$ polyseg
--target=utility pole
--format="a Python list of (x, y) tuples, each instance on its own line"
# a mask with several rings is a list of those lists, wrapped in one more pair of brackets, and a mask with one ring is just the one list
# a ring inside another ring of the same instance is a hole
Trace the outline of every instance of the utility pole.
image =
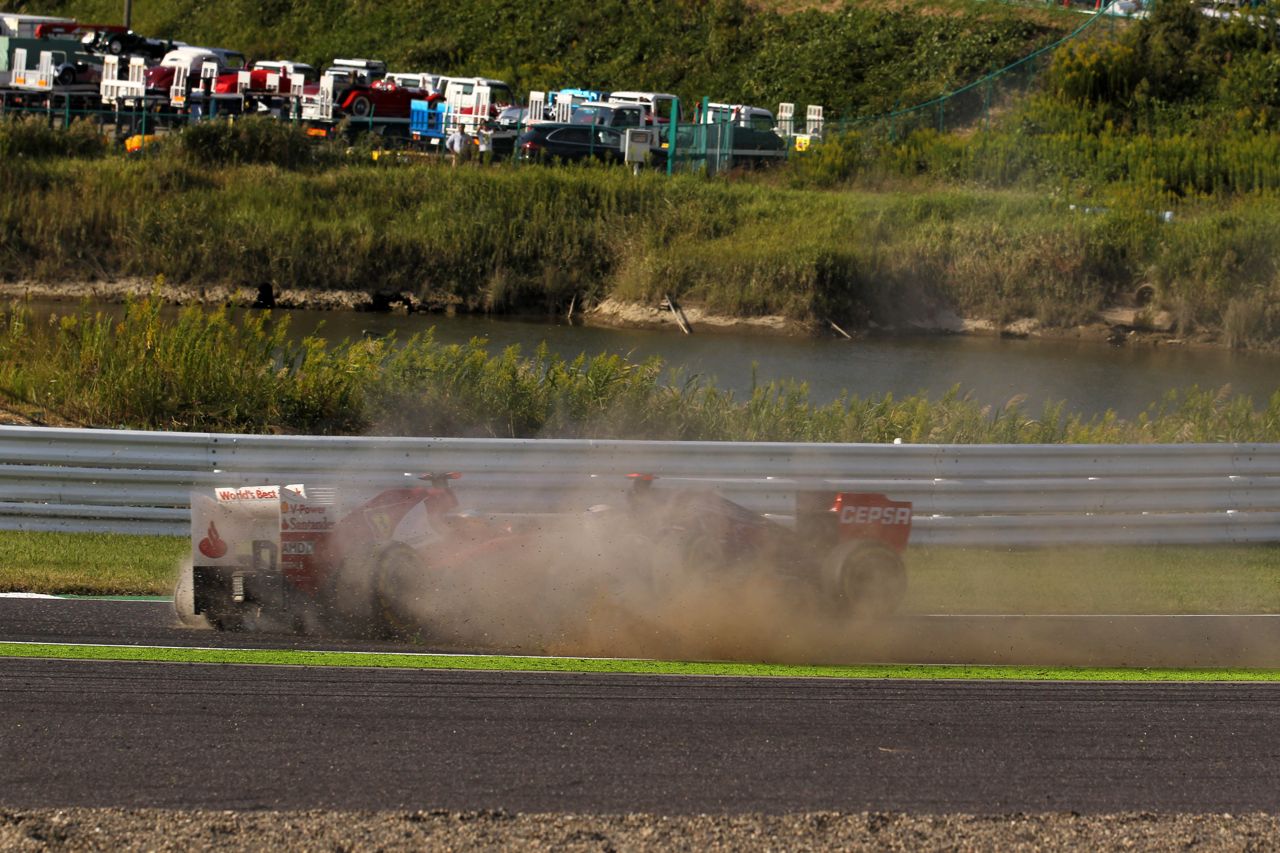
[(125, 0), (124, 7), (124, 26), (127, 30), (131, 30), (132, 0)]

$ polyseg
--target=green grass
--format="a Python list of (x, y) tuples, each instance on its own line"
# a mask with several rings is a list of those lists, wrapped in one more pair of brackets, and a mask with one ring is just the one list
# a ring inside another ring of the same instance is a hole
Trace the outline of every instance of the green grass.
[(430, 331), (401, 343), (393, 339), (346, 341), (331, 345), (318, 337), (289, 343), (286, 316), (256, 312), (236, 323), (223, 311), (206, 312), (191, 306), (172, 321), (162, 319), (157, 299), (129, 304), (124, 320), (87, 308), (38, 323), (22, 303), (0, 308), (0, 399), (22, 410), (54, 412), (63, 422), (98, 427), (254, 433), (350, 434), (731, 441), (969, 443), (1089, 443), (1264, 442), (1280, 440), (1280, 392), (1260, 402), (1226, 389), (1174, 392), (1130, 421), (1109, 413), (1088, 418), (1066, 412), (1062, 404), (1048, 404), (1039, 412), (1024, 411), (1017, 398), (998, 408), (978, 404), (955, 389), (937, 399), (847, 396), (826, 405), (811, 403), (806, 386), (792, 382), (770, 383), (740, 397), (695, 377), (667, 371), (658, 358), (639, 363), (612, 355), (566, 359), (540, 347), (528, 356), (513, 347), (494, 355), (481, 338), (449, 347), (436, 343)]
[[(193, 161), (191, 152), (176, 144), (141, 162), (118, 157), (0, 159), (0, 258), (8, 276), (53, 282), (129, 275), (195, 286), (271, 284), (275, 289), (373, 291), (408, 295), (423, 306), (475, 311), (563, 313), (611, 297), (654, 304), (668, 292), (687, 304), (730, 315), (776, 314), (824, 328), (828, 318), (848, 328), (899, 325), (936, 307), (999, 321), (1031, 316), (1054, 328), (1089, 321), (1100, 308), (1125, 301), (1143, 283), (1157, 288), (1157, 307), (1174, 311), (1180, 335), (1203, 330), (1224, 334), (1232, 307), (1260, 303), (1232, 341), (1257, 346), (1280, 338), (1280, 314), (1270, 309), (1280, 282), (1271, 247), (1280, 241), (1280, 219), (1271, 192), (1177, 198), (1127, 179), (1079, 191), (1067, 187), (958, 185), (938, 176), (883, 186), (816, 188), (804, 160), (795, 160), (795, 182), (784, 173), (731, 182), (647, 174), (636, 180), (623, 169), (514, 167), (452, 170), (435, 162), (377, 166), (362, 162), (294, 169), (268, 164)], [(945, 142), (969, 158), (1023, 144), (1015, 134), (1007, 140), (978, 138)], [(1240, 157), (1280, 182), (1275, 156), (1242, 150)], [(1072, 201), (1106, 210), (1088, 215), (1070, 208)], [(1175, 209), (1175, 220), (1161, 223), (1152, 212)], [(201, 222), (201, 240), (190, 240), (188, 222)]]
[[(779, 16), (765, 5), (732, 0), (647, 0), (641, 13), (624, 0), (549, 0), (537, 3), (506, 0), (476, 0), (455, 4), (404, 2), (372, 4), (347, 0), (227, 0), (216, 8), (194, 0), (135, 3), (133, 27), (147, 35), (240, 49), (255, 58), (291, 58), (321, 67), (337, 56), (378, 57), (396, 70), (501, 77), (520, 90), (583, 86), (592, 88), (671, 91), (688, 101), (706, 96), (729, 103), (813, 103), (848, 112), (933, 96), (949, 81), (968, 80), (1023, 55), (1077, 25), (1079, 17), (1053, 8), (1020, 9), (969, 0), (937, 0), (888, 6), (848, 3), (835, 8)], [(17, 11), (70, 15), (88, 21), (119, 21), (119, 4), (113, 0), (18, 0)]]
[[(1079, 547), (1059, 549), (1017, 549), (912, 547), (907, 554), (910, 583), (905, 610), (918, 613), (1063, 613), (1280, 613), (1280, 550), (1271, 546), (1167, 547)], [(171, 593), (177, 565), (190, 548), (187, 538), (51, 533), (0, 532), (0, 591), (90, 595), (163, 595)]]
[(1053, 549), (911, 548), (907, 555), (910, 583), (906, 608), (924, 613), (1018, 613), (1039, 614), (1136, 613), (1181, 614), (1280, 613), (1280, 549), (1270, 545), (1251, 546), (1067, 547)]
[(8, 643), (0, 643), (0, 657), (291, 666), (319, 666), (449, 670), (569, 672), (660, 675), (861, 679), (894, 679), (1191, 682), (1207, 681), (1260, 682), (1280, 680), (1280, 670), (1252, 669), (1151, 669), (912, 665), (819, 666), (736, 663), (486, 655), (464, 656), (420, 654), (271, 650), (240, 650)]
[(48, 532), (0, 531), (0, 592), (30, 592), (52, 594), (102, 595), (159, 595), (172, 593), (178, 563), (190, 550), (190, 541), (184, 537), (160, 537), (111, 534), (72, 534)]

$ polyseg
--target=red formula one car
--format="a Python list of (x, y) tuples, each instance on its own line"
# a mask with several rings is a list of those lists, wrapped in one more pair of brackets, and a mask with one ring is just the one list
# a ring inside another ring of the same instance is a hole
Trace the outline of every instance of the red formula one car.
[[(192, 565), (179, 584), (175, 602), (180, 614), (228, 630), (263, 626), (312, 632), (378, 634), (433, 633), (433, 615), (442, 616), (438, 602), (451, 600), (449, 591), (484, 573), (497, 580), (494, 590), (536, 562), (571, 564), (580, 578), (614, 581), (642, 574), (661, 593), (662, 580), (695, 574), (724, 582), (729, 596), (735, 571), (760, 569), (806, 586), (831, 614), (854, 617), (879, 616), (894, 611), (906, 591), (906, 576), (902, 558), (911, 531), (911, 504), (871, 493), (799, 493), (794, 528), (752, 511), (712, 491), (654, 488), (654, 477), (637, 475), (623, 505), (523, 523), (485, 519), (462, 511), (449, 483), (457, 474), (435, 474), (415, 484), (383, 490), (367, 500), (344, 501), (337, 490), (299, 486), (221, 488), (192, 497)], [(563, 585), (548, 584), (541, 589), (564, 592)]]

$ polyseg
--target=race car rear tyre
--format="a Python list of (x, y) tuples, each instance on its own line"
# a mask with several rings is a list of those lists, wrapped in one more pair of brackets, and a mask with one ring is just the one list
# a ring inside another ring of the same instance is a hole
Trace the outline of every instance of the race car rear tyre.
[(681, 561), (686, 570), (694, 573), (718, 570), (726, 566), (728, 560), (724, 543), (720, 538), (709, 532), (701, 532), (684, 542), (682, 548)]
[(374, 582), (375, 615), (383, 632), (395, 637), (410, 637), (418, 635), (423, 627), (421, 618), (415, 616), (414, 602), (421, 597), (425, 583), (423, 562), (410, 547), (394, 543), (383, 550), (375, 557)]
[(852, 540), (843, 543), (832, 550), (824, 562), (822, 575), (823, 591), (827, 596), (833, 611), (838, 615), (856, 618), (873, 618), (889, 615), (897, 609), (906, 593), (907, 579), (905, 567), (899, 555), (892, 549), (878, 542), (862, 540)]
[(183, 559), (178, 568), (178, 577), (173, 596), (174, 614), (181, 627), (209, 629), (211, 625), (205, 615), (195, 613), (194, 573), (192, 563), (189, 557)]

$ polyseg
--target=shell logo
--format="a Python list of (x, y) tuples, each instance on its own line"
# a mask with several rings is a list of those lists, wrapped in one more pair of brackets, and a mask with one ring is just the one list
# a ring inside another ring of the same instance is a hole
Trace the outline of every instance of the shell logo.
[(208, 535), (199, 542), (198, 549), (203, 555), (212, 559), (218, 559), (225, 555), (228, 547), (226, 542), (219, 535), (215, 525), (211, 522), (208, 529)]

